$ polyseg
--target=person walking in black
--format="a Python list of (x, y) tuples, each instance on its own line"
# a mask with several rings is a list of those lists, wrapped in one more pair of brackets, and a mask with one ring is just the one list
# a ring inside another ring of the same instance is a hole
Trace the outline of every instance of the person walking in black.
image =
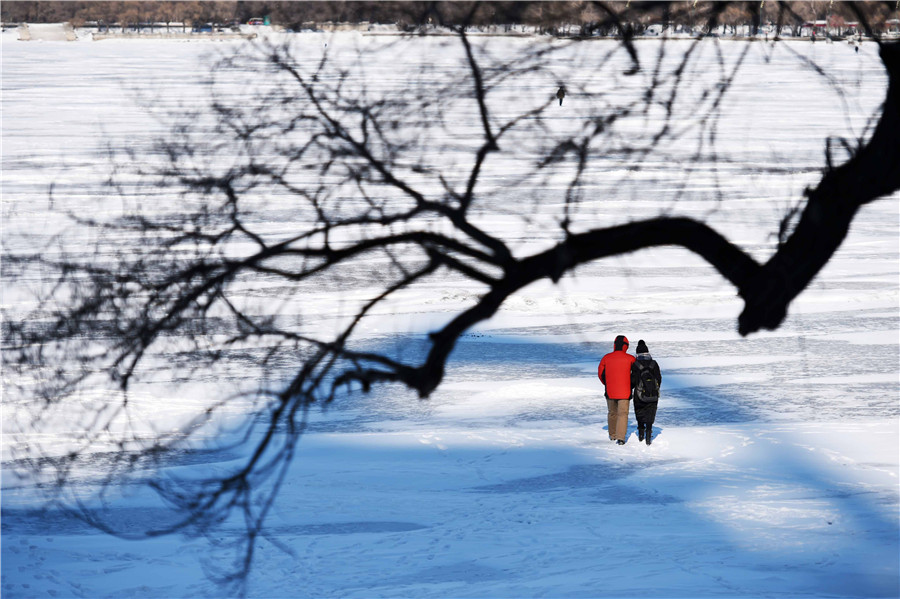
[(659, 391), (662, 378), (658, 363), (652, 359), (647, 346), (643, 340), (639, 340), (636, 349), (636, 359), (631, 366), (631, 383), (634, 390), (634, 409), (638, 427), (638, 435), (639, 441), (645, 441), (647, 445), (651, 445), (652, 427), (655, 421), (659, 397)]
[(556, 94), (557, 99), (558, 98), (559, 102), (559, 106), (562, 106), (563, 100), (566, 95), (566, 90), (564, 86), (561, 86), (558, 90)]

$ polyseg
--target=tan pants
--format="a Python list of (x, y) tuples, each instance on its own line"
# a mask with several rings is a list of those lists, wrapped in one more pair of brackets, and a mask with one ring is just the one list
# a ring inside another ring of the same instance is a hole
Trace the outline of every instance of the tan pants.
[(628, 399), (620, 400), (607, 399), (608, 413), (608, 430), (610, 439), (625, 440), (628, 426), (628, 418), (630, 402)]

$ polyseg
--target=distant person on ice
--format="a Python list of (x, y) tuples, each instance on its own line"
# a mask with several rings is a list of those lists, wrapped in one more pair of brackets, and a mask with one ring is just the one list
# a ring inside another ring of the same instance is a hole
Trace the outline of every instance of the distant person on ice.
[(646, 440), (647, 445), (651, 445), (652, 430), (657, 410), (661, 380), (661, 373), (657, 362), (652, 359), (647, 346), (643, 340), (639, 340), (636, 349), (636, 358), (631, 367), (631, 384), (634, 390), (634, 410), (637, 420), (639, 441)]
[(614, 345), (614, 351), (603, 356), (598, 368), (598, 377), (605, 386), (605, 394), (608, 410), (608, 429), (610, 440), (616, 440), (618, 445), (624, 445), (627, 431), (630, 399), (632, 394), (631, 375), (631, 367), (636, 358), (626, 352), (629, 345), (627, 337), (620, 335), (615, 338)]
[(559, 106), (562, 106), (563, 100), (566, 94), (566, 91), (564, 87), (560, 87), (556, 93), (556, 97), (558, 98), (559, 102)]

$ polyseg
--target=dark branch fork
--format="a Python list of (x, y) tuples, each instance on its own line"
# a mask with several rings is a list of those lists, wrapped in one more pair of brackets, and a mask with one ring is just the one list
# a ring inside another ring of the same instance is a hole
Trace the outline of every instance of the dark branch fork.
[[(900, 50), (896, 44), (881, 45), (881, 56), (889, 74), (889, 87), (881, 118), (870, 140), (844, 165), (827, 171), (815, 189), (807, 190), (808, 202), (794, 231), (763, 266), (704, 223), (682, 218), (661, 218), (568, 236), (554, 248), (533, 256), (517, 260), (506, 266), (504, 275), (476, 305), (458, 316), (441, 330), (431, 334), (432, 348), (425, 362), (412, 371), (392, 372), (368, 370), (346, 375), (341, 379), (356, 378), (367, 387), (378, 380), (401, 380), (425, 398), (437, 387), (442, 379), (446, 362), (458, 338), (469, 328), (495, 314), (504, 300), (531, 283), (546, 278), (556, 281), (565, 273), (578, 265), (602, 258), (657, 246), (672, 245), (684, 247), (702, 257), (731, 283), (746, 303), (738, 322), (738, 330), (743, 335), (780, 326), (792, 301), (811, 281), (837, 250), (845, 237), (856, 211), (863, 205), (900, 189), (900, 68)], [(488, 129), (485, 137), (492, 139)]]

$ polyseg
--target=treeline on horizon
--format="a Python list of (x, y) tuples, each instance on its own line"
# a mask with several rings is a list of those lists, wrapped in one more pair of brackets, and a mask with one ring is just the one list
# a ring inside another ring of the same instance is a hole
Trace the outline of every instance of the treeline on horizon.
[(724, 3), (697, 1), (679, 2), (599, 2), (577, 1), (520, 2), (325, 1), (107, 1), (38, 1), (4, 0), (0, 5), (0, 19), (4, 23), (44, 23), (67, 22), (77, 27), (90, 23), (123, 26), (135, 26), (148, 23), (245, 23), (252, 18), (268, 17), (270, 24), (297, 27), (304, 23), (342, 22), (357, 23), (363, 22), (417, 26), (432, 24), (455, 25), (487, 25), (520, 24), (552, 29), (564, 24), (581, 25), (602, 22), (614, 16), (623, 22), (647, 25), (652, 22), (671, 22), (692, 25), (708, 22), (713, 15), (716, 23), (734, 26), (755, 23), (782, 23), (795, 26), (805, 21), (826, 20), (836, 26), (859, 20), (857, 9), (874, 28), (881, 28), (886, 20), (897, 18), (897, 2), (854, 2), (830, 1), (762, 2), (757, 1)]

